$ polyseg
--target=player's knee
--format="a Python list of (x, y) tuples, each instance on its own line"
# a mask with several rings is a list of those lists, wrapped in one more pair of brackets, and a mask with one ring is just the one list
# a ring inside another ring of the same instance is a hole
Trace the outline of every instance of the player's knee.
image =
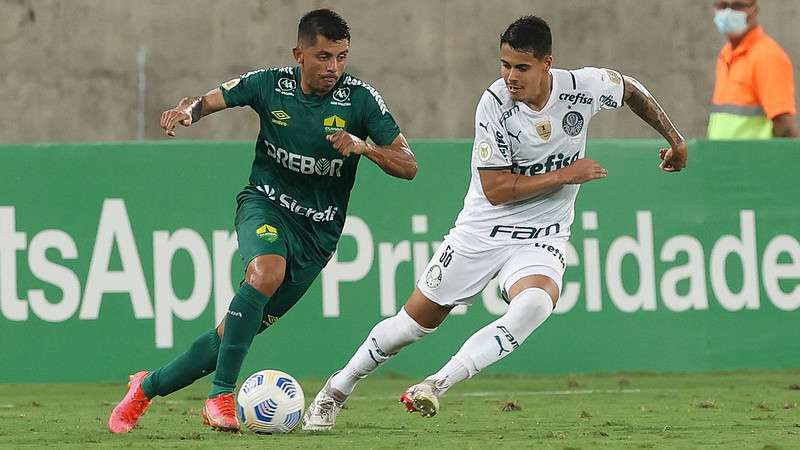
[(415, 341), (435, 331), (438, 328), (432, 328), (424, 327), (406, 312), (402, 307), (396, 316), (398, 321), (402, 323), (401, 328), (405, 330), (409, 338)]
[(271, 273), (267, 272), (262, 274), (254, 274), (250, 277), (248, 277), (247, 282), (262, 294), (266, 296), (272, 296), (278, 288), (283, 283), (283, 274)]
[(379, 347), (379, 355), (387, 355), (386, 358), (399, 351), (404, 347), (418, 340), (434, 331), (435, 329), (423, 327), (407, 314), (403, 308), (396, 315), (383, 320), (376, 325), (370, 334), (372, 344)]
[(273, 295), (284, 281), (284, 276), (286, 268), (286, 261), (282, 256), (276, 255), (263, 255), (255, 258), (248, 264), (247, 270), (245, 276), (245, 282), (257, 290), (263, 295), (269, 297)]
[(284, 272), (277, 270), (271, 270), (261, 267), (256, 269), (248, 271), (245, 281), (262, 294), (269, 297), (273, 295), (284, 281)]
[(542, 320), (550, 315), (554, 308), (555, 304), (550, 295), (545, 290), (537, 288), (528, 288), (519, 293), (511, 302), (509, 306), (509, 312), (521, 318), (528, 319), (537, 319)]

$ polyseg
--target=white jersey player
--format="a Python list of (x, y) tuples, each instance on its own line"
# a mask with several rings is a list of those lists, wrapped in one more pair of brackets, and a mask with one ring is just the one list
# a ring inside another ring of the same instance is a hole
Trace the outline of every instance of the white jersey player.
[(461, 214), (422, 274), (412, 295), (398, 314), (378, 323), (344, 368), (333, 374), (309, 407), (304, 418), (304, 430), (328, 430), (334, 426), (336, 416), (358, 382), (407, 345), (434, 331), (455, 305), (466, 304), (495, 277), (510, 308), (504, 315), (472, 335), (441, 370), (403, 392), (400, 398), (408, 410), (429, 418), (439, 411), (439, 397), (457, 383), (472, 376), (514, 351), (549, 317), (559, 297), (565, 265), (563, 254), (574, 216), (574, 204), (581, 184), (608, 176), (606, 169), (584, 155), (589, 122), (599, 111), (627, 106), (666, 138), (671, 148), (660, 150), (661, 169), (673, 173), (686, 167), (687, 145), (657, 102), (638, 81), (609, 69), (587, 68), (569, 71), (552, 68), (551, 35), (546, 21), (534, 16), (525, 16), (512, 23), (501, 37), (501, 77), (482, 94), (475, 116), (475, 138), (472, 150), (471, 181)]

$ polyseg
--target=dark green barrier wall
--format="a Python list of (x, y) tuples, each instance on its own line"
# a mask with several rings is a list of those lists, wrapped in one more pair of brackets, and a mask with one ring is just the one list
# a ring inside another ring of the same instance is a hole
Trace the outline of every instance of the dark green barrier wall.
[[(585, 185), (579, 198), (564, 290), (557, 312), (519, 351), (491, 369), (497, 372), (569, 372), (635, 370), (698, 371), (743, 368), (800, 367), (800, 254), (796, 167), (800, 166), (799, 142), (693, 143), (689, 171), (673, 176), (657, 170), (657, 141), (593, 141), (588, 153), (609, 168), (610, 178)], [(118, 380), (130, 371), (158, 366), (181, 351), (197, 334), (215, 325), (242, 271), (231, 236), (235, 194), (247, 179), (252, 150), (251, 143), (155, 143), (0, 147), (0, 365), (15, 369), (0, 371), (0, 382)], [(337, 257), (300, 304), (257, 340), (244, 370), (277, 367), (299, 376), (323, 376), (342, 365), (377, 320), (396, 311), (412, 288), (415, 270), (420, 270), (459, 212), (468, 181), (469, 142), (423, 142), (413, 145), (421, 164), (418, 178), (411, 183), (390, 178), (364, 160), (351, 202), (350, 220)], [(492, 285), (465, 314), (458, 310), (435, 334), (401, 354), (387, 366), (397, 372), (419, 375), (438, 369), (472, 332), (504, 309)]]

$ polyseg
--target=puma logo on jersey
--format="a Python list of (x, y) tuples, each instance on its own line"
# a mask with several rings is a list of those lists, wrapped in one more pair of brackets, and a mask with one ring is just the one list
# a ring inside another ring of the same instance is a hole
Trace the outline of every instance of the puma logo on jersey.
[(503, 347), (502, 341), (500, 336), (496, 335), (494, 336), (500, 348), (499, 356), (506, 352), (510, 353), (513, 350), (519, 347), (519, 343), (515, 338), (505, 326), (497, 326), (497, 327), (511, 345), (512, 346), (512, 350), (507, 349)]
[(500, 336), (496, 335), (494, 337), (500, 349), (498, 356), (502, 355), (504, 353), (510, 353), (510, 350), (505, 349), (500, 338)]
[(488, 124), (486, 124), (479, 122), (479, 126), (485, 130), (488, 134)]
[(508, 133), (510, 137), (514, 138), (518, 143), (521, 143), (520, 138), (520, 136), (522, 132), (522, 130), (518, 131), (517, 135), (513, 133), (509, 130), (507, 130)]

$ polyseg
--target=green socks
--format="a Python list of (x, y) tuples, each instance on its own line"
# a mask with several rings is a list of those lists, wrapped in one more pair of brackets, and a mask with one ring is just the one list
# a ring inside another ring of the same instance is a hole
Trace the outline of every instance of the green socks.
[(186, 351), (168, 364), (150, 373), (142, 383), (142, 388), (145, 395), (151, 399), (157, 396), (165, 396), (191, 384), (198, 379), (214, 371), (216, 366), (220, 347), (220, 339), (215, 328), (198, 337)]
[(208, 397), (212, 398), (219, 395), (233, 392), (242, 364), (254, 337), (259, 330), (263, 319), (263, 311), (269, 299), (249, 284), (242, 282), (238, 293), (231, 302), (226, 318), (223, 336), (216, 365), (215, 377)]

